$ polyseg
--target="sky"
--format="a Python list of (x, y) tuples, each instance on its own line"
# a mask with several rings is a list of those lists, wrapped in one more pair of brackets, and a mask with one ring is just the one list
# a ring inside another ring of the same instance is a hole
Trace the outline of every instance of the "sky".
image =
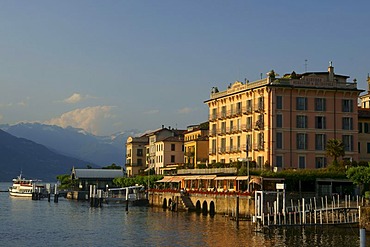
[(349, 76), (349, 82), (357, 78), (358, 88), (367, 90), (366, 78), (370, 70), (370, 22), (370, 1), (323, 1), (313, 0), (309, 1), (207, 0), (198, 1), (194, 0), (181, 1), (173, 0), (106, 0), (24, 1), (2, 0), (0, 4), (0, 124), (15, 124), (21, 122), (35, 122), (80, 128), (97, 135), (108, 135), (118, 132), (132, 130), (144, 131), (157, 129), (162, 126), (183, 129), (190, 125), (202, 123), (208, 120), (208, 106), (203, 102), (209, 98), (212, 86), (217, 86), (222, 92), (231, 83), (244, 80), (255, 81), (272, 69), (281, 75), (292, 72), (326, 71), (331, 60), (336, 73)]

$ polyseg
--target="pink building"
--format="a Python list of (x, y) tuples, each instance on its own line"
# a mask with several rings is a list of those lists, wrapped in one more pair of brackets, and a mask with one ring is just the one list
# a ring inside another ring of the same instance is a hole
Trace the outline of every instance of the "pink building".
[(345, 144), (346, 158), (358, 161), (358, 119), (357, 100), (362, 90), (357, 89), (357, 82), (347, 82), (348, 76), (335, 74), (334, 67), (330, 64), (327, 72), (308, 72), (301, 74), (291, 73), (278, 78), (274, 71), (269, 72), (267, 78), (256, 81), (243, 83), (238, 81), (232, 84), (224, 91), (213, 88), (209, 100), (205, 101), (209, 108), (209, 162), (229, 163), (242, 160), (256, 161), (257, 167), (270, 169), (301, 168), (318, 168), (325, 167), (330, 161), (325, 152), (326, 142), (330, 139), (339, 139)]

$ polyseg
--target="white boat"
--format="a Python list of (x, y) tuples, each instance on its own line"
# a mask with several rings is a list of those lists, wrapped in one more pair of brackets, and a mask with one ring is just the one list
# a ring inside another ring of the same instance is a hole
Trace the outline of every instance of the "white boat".
[(44, 190), (45, 186), (36, 183), (40, 180), (34, 180), (26, 179), (22, 177), (21, 173), (17, 178), (13, 179), (13, 183), (12, 187), (9, 187), (9, 192), (10, 196), (17, 197), (32, 197), (32, 193), (35, 192), (41, 192), (41, 190)]
[(130, 187), (114, 188), (109, 188), (107, 191), (106, 196), (104, 199), (107, 204), (120, 204), (127, 203), (127, 202), (132, 205), (139, 206), (143, 206), (148, 204), (148, 200), (146, 195), (144, 186), (128, 186)]

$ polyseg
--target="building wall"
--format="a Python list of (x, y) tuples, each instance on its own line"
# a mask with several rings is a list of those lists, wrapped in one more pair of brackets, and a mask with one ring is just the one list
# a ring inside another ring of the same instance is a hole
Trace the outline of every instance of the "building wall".
[[(257, 162), (257, 167), (262, 167), (266, 165), (270, 170), (275, 167), (286, 168), (313, 168), (326, 166), (328, 162), (325, 153), (325, 144), (329, 139), (350, 140), (350, 146), (346, 152), (346, 158), (358, 159), (358, 123), (357, 100), (360, 91), (355, 83), (346, 83), (346, 76), (334, 76), (333, 67), (329, 67), (329, 73), (306, 75), (301, 79), (283, 79), (276, 81), (271, 77), (251, 83), (236, 82), (225, 91), (212, 93), (210, 100), (206, 101), (209, 107), (210, 134), (209, 143), (209, 158), (210, 162), (230, 163), (248, 157)], [(350, 111), (343, 111), (342, 106), (344, 102), (351, 105)], [(325, 108), (317, 109), (315, 105), (321, 103)], [(248, 146), (248, 155), (246, 151)], [(328, 81), (330, 77), (332, 81)]]
[(127, 141), (126, 142), (126, 172), (128, 176), (133, 176), (138, 175), (140, 170), (144, 169), (146, 164), (146, 148), (145, 146), (147, 142), (147, 138), (143, 137), (128, 137)]

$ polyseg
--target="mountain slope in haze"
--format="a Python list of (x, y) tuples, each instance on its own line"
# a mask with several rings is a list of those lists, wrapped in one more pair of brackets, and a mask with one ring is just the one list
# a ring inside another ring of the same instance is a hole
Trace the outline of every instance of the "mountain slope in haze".
[(53, 152), (44, 146), (23, 138), (18, 138), (4, 131), (0, 130), (0, 181), (10, 182), (14, 178), (20, 174), (20, 171), (26, 178), (39, 179), (46, 181), (52, 182), (56, 181), (56, 176), (62, 174), (69, 174), (73, 166), (78, 167), (85, 167), (90, 163), (78, 159), (72, 158)]
[(124, 166), (126, 149), (125, 145), (128, 135), (135, 135), (134, 131), (121, 133), (110, 136), (95, 136), (81, 129), (73, 128), (72, 127), (62, 128), (58, 126), (41, 124), (39, 123), (22, 123), (14, 125), (1, 125), (0, 128), (5, 131), (17, 137), (22, 137), (43, 145), (55, 151), (62, 154), (91, 162), (100, 166), (106, 166), (114, 163), (120, 166)]

